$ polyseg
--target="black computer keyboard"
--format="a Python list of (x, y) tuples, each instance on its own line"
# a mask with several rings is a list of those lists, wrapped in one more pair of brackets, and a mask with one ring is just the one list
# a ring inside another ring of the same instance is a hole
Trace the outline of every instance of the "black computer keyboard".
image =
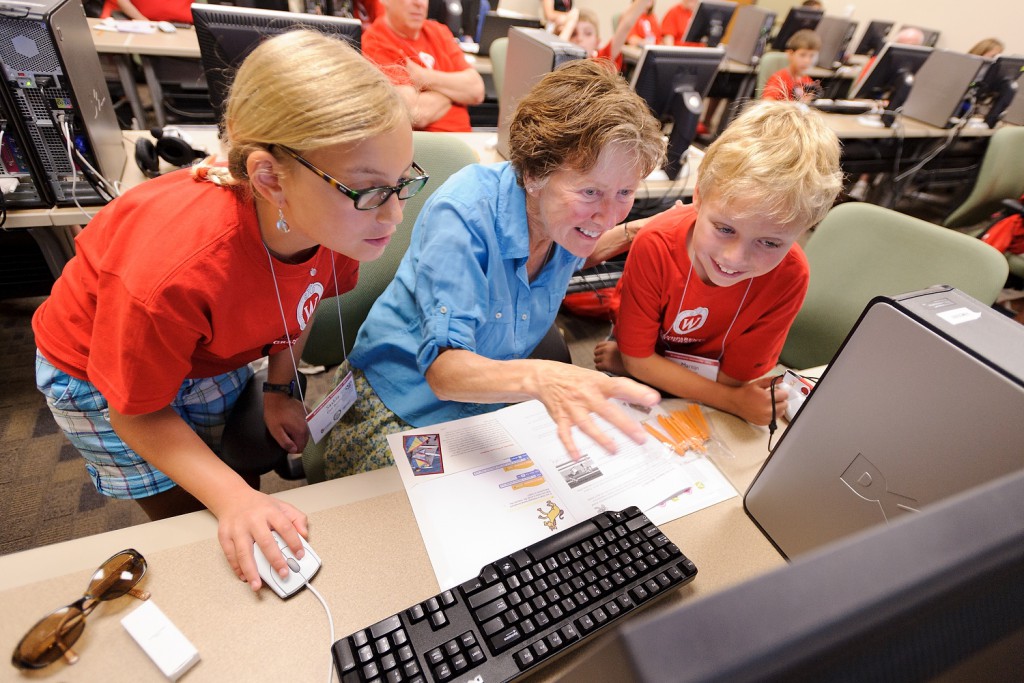
[(478, 576), (337, 641), (331, 649), (343, 683), (362, 681), (466, 681), (477, 678), (490, 683), (513, 680), (537, 669), (669, 590), (690, 582), (698, 572), (694, 565), (637, 507), (618, 512), (604, 512), (484, 567)]
[(874, 102), (863, 100), (840, 100), (818, 99), (810, 103), (811, 107), (819, 110), (825, 113), (832, 113), (852, 115), (858, 115), (868, 113), (872, 111), (874, 107)]

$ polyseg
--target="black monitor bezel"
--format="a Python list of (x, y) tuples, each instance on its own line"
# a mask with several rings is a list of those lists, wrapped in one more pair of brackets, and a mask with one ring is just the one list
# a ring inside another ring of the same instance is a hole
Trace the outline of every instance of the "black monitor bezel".
[[(359, 51), (361, 44), (362, 24), (355, 19), (322, 15), (317, 15), (195, 3), (192, 7), (193, 20), (200, 48), (201, 58), (209, 89), (210, 102), (218, 122), (222, 123), (224, 103), (227, 97), (234, 74), (246, 56), (265, 38), (298, 29), (310, 29), (344, 39)], [(227, 55), (217, 34), (217, 25), (233, 25), (242, 31), (250, 30), (254, 39), (248, 48)]]
[[(683, 43), (698, 44), (708, 47), (717, 47), (724, 36), (735, 14), (737, 3), (730, 0), (701, 0), (692, 15), (683, 38)], [(713, 35), (710, 30), (717, 19), (721, 24), (721, 32)]]
[(882, 50), (895, 25), (895, 21), (879, 20), (871, 20), (861, 37), (853, 54), (868, 56), (873, 56)]
[(782, 51), (786, 49), (786, 43), (793, 34), (802, 29), (814, 30), (824, 15), (824, 10), (802, 7), (791, 7), (778, 31), (773, 38), (771, 44), (773, 50)]

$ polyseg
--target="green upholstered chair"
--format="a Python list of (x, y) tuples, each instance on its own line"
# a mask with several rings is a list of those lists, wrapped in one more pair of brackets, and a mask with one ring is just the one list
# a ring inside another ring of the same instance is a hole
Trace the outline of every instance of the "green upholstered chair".
[(991, 137), (971, 192), (963, 202), (947, 216), (943, 223), (948, 228), (962, 228), (972, 226), (984, 221), (1001, 208), (1000, 203), (1003, 199), (1018, 199), (1024, 192), (1024, 126), (1005, 126), (997, 129)]
[(763, 54), (757, 65), (756, 84), (753, 99), (760, 99), (767, 80), (775, 73), (788, 65), (788, 57), (785, 52), (777, 51), (769, 51)]
[(489, 56), (492, 66), (492, 78), (494, 83), (496, 96), (500, 103), (503, 86), (508, 44), (508, 38), (504, 37), (493, 40), (489, 52)]
[(986, 244), (970, 236), (903, 214), (868, 203), (850, 202), (834, 207), (808, 240), (805, 250), (810, 266), (810, 282), (807, 296), (787, 337), (780, 360), (783, 365), (796, 369), (808, 368), (829, 363), (867, 304), (874, 296), (901, 294), (939, 284), (952, 285), (991, 306), (1006, 281), (1008, 269), (1005, 258)]

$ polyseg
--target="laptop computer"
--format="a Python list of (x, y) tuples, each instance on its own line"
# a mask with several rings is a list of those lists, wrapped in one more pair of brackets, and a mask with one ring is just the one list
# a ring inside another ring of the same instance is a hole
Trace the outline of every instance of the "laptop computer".
[(511, 27), (518, 26), (528, 28), (542, 28), (540, 20), (535, 17), (490, 11), (485, 16), (483, 21), (477, 55), (488, 56), (491, 43), (498, 38), (507, 37)]
[(791, 558), (864, 529), (912, 514), (935, 502), (1024, 467), (1024, 327), (953, 287), (941, 286), (918, 292), (872, 300), (744, 495), (745, 511), (784, 556)]

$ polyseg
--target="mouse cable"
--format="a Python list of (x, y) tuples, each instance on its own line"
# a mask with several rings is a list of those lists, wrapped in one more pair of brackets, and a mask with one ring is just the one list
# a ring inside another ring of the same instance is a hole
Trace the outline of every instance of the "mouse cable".
[[(327, 616), (330, 632), (330, 643), (332, 647), (335, 640), (335, 629), (332, 615), (327, 603), (321, 594), (312, 586), (307, 578), (300, 573), (307, 588), (319, 601), (323, 607)], [(332, 653), (330, 661), (328, 677), (328, 683), (333, 683), (334, 661)]]
[[(784, 374), (773, 376), (769, 383), (771, 403), (771, 418), (768, 427), (769, 431), (768, 450), (770, 454), (772, 450), (772, 442), (778, 427), (777, 420), (777, 412), (775, 398), (775, 389), (776, 385), (784, 376)], [(799, 377), (812, 383), (816, 384), (819, 378), (806, 376), (797, 374)]]

